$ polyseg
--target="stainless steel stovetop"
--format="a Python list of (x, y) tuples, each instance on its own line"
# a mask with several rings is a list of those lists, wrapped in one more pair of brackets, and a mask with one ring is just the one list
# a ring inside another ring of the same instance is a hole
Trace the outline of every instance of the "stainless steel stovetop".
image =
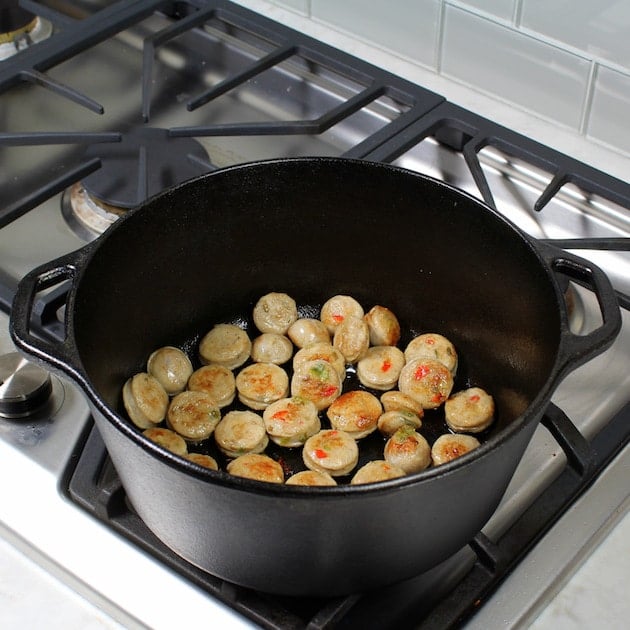
[[(484, 119), (454, 106), (438, 95), (340, 53), (328, 56), (331, 50), (227, 2), (183, 2), (178, 14), (161, 14), (158, 2), (116, 3), (106, 9), (109, 21), (128, 11), (123, 29), (112, 29), (104, 41), (84, 46), (80, 35), (103, 24), (103, 16), (92, 17), (103, 2), (63, 2), (41, 14), (55, 36), (20, 54), (27, 55), (65, 33), (76, 33), (81, 52), (41, 69), (52, 83), (46, 87), (37, 74), (14, 83), (7, 69), (12, 60), (0, 62), (0, 272), (9, 290), (31, 268), (82, 246), (94, 223), (114, 220), (107, 207), (97, 207), (95, 218), (66, 220), (70, 184), (98, 174), (100, 164), (86, 148), (118, 142), (132, 128), (168, 129), (173, 137), (194, 137), (208, 156), (191, 164), (198, 172), (267, 157), (315, 155), (342, 155), (387, 161), (441, 178), (491, 203), (528, 233), (543, 239), (610, 239), (630, 237), (630, 186), (520, 137)], [(0, 534), (22, 547), (129, 626), (174, 627), (176, 614), (155, 593), (169, 592), (168, 599), (225, 627), (250, 623), (130, 543), (68, 500), (60, 488), (91, 423), (86, 403), (73, 384), (53, 377), (53, 402), (40, 416), (20, 421), (0, 420), (0, 474), (20, 481), (0, 489)], [(630, 396), (630, 322), (627, 310), (630, 288), (630, 258), (627, 243), (619, 250), (574, 248), (605, 270), (625, 303), (623, 330), (611, 349), (569, 375), (552, 399), (579, 430), (587, 450), (618, 413), (627, 413)], [(538, 429), (497, 512), (483, 530), (484, 542), (497, 543), (544, 491), (574, 465), (553, 434), (553, 418)], [(512, 585), (509, 597), (514, 625), (535, 613), (543, 592), (586, 545), (603, 523), (583, 518), (589, 510), (582, 503), (570, 507), (563, 518), (574, 518), (562, 544), (544, 538), (537, 548), (554, 567), (539, 584)], [(627, 485), (623, 481), (630, 457), (627, 445), (597, 477), (598, 500), (611, 515), (628, 501)], [(575, 333), (596, 328), (600, 312), (592, 292), (576, 285)], [(12, 351), (7, 314), (0, 314), (0, 355)], [(135, 166), (131, 178), (138, 181), (136, 203), (152, 185), (142, 167)], [(454, 572), (464, 574), (477, 562), (476, 552), (466, 547)], [(492, 624), (493, 610), (485, 605), (469, 622), (472, 627)], [(125, 571), (105, 571), (113, 559)], [(553, 170), (571, 175), (566, 186)], [(187, 21), (196, 28), (175, 30)], [(540, 213), (533, 208), (544, 199)], [(551, 546), (555, 554), (543, 554)]]

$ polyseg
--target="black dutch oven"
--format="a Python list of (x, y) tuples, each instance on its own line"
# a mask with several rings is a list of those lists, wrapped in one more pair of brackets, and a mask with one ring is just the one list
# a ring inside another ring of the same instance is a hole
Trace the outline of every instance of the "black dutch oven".
[[(87, 395), (97, 425), (134, 508), (159, 539), (192, 564), (229, 581), (264, 591), (292, 595), (329, 596), (361, 591), (402, 580), (434, 567), (468, 543), (493, 514), (554, 390), (567, 373), (610, 346), (620, 328), (620, 312), (607, 277), (591, 263), (532, 240), (486, 205), (447, 184), (393, 166), (343, 159), (309, 158), (268, 161), (224, 169), (165, 191), (127, 214), (91, 245), (33, 271), (19, 283), (10, 328), (16, 344), (26, 355), (73, 379)], [(285, 291), (312, 314), (328, 296), (350, 293), (367, 308), (382, 303), (396, 313), (405, 332), (401, 347), (416, 333), (437, 331), (452, 339), (460, 356), (457, 386), (482, 385), (496, 398), (496, 420), (479, 449), (450, 463), (399, 479), (360, 486), (302, 487), (267, 484), (205, 469), (170, 453), (145, 438), (126, 418), (121, 402), (122, 385), (129, 376), (145, 369), (145, 360), (154, 349), (169, 344), (193, 350), (200, 337), (216, 323), (231, 321), (247, 326), (255, 300), (269, 291)], [(72, 280), (65, 311), (66, 340), (62, 343), (45, 342), (30, 332), (29, 322), (34, 296), (39, 291), (68, 279)], [(585, 337), (570, 333), (561, 277), (584, 282), (597, 293), (603, 324)]]

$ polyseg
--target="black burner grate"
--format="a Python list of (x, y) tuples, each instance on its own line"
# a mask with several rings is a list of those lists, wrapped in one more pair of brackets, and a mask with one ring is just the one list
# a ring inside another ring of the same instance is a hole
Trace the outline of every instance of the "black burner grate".
[[(552, 177), (532, 206), (533, 212), (541, 212), (566, 184), (574, 184), (586, 196), (596, 195), (626, 209), (630, 209), (630, 185), (560, 152), (534, 141), (488, 119), (445, 101), (387, 141), (366, 155), (366, 159), (391, 163), (430, 137), (448, 146), (462, 155), (482, 199), (490, 206), (497, 209), (492, 191), (480, 161), (479, 154), (485, 147), (493, 147), (511, 158), (518, 158), (527, 164), (550, 173)], [(560, 248), (580, 250), (597, 250), (630, 251), (630, 239), (621, 237), (544, 240)], [(630, 310), (630, 297), (625, 292), (617, 291), (618, 302), (625, 310)]]
[[(63, 84), (45, 73), (56, 66), (155, 14), (169, 18), (169, 25), (145, 37), (142, 44), (141, 100), (138, 104), (138, 128), (133, 135), (138, 136), (151, 119), (152, 73), (154, 59), (159, 49), (183, 33), (209, 25), (228, 34), (237, 32), (239, 37), (253, 38), (269, 50), (262, 58), (254, 59), (245, 67), (182, 103), (182, 113), (194, 111), (291, 58), (305, 68), (319, 67), (320, 71), (343, 77), (357, 86), (356, 93), (348, 94), (338, 103), (311, 118), (183, 126), (163, 130), (163, 135), (172, 138), (219, 136), (254, 136), (321, 135), (345, 119), (383, 98), (390, 99), (399, 110), (392, 120), (362, 139), (342, 154), (348, 157), (361, 158), (441, 102), (443, 97), (229, 2), (218, 0), (188, 0), (181, 2), (166, 2), (162, 0), (137, 0), (133, 2), (120, 1), (81, 19), (75, 19), (34, 2), (24, 2), (30, 10), (44, 12), (57, 30), (53, 36), (0, 65), (0, 94), (23, 83), (37, 84), (97, 114), (107, 116), (104, 106), (76, 87)], [(122, 143), (129, 134), (128, 129), (113, 128), (110, 132), (36, 132), (28, 131), (0, 132), (0, 147), (67, 145), (90, 148), (84, 158), (67, 169), (63, 174), (33, 187), (32, 191), (0, 209), (0, 228), (72, 185), (100, 169), (111, 149), (98, 149), (112, 143)], [(138, 176), (133, 181), (134, 190), (125, 194), (123, 204), (126, 208), (140, 203), (155, 189), (150, 183), (161, 177), (149, 171), (152, 165), (146, 158), (146, 143), (140, 143), (136, 155)], [(209, 160), (201, 159), (193, 152), (190, 168), (186, 173), (200, 174), (216, 168)], [(101, 201), (116, 205), (115, 201), (100, 197)], [(99, 184), (100, 191), (109, 186)], [(109, 179), (116, 180), (117, 171)]]
[(326, 599), (294, 598), (259, 593), (224, 581), (197, 569), (165, 547), (148, 529), (127, 502), (124, 491), (97, 429), (93, 427), (76, 461), (67, 470), (63, 486), (69, 497), (88, 512), (167, 565), (197, 586), (263, 627), (272, 630), (302, 629), (306, 630), (333, 629), (362, 630), (369, 627), (400, 629), (415, 628), (442, 630), (459, 627), (477, 611), (518, 563), (564, 512), (591, 484), (630, 439), (630, 405), (626, 406), (589, 445), (557, 406), (550, 405), (542, 421), (567, 454), (567, 463), (564, 470), (498, 541), (493, 542), (481, 533), (463, 550), (431, 571), (378, 592)]

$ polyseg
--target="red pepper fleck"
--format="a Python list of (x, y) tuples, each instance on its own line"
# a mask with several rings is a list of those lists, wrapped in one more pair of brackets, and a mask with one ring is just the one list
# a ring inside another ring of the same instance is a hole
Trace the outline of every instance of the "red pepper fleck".
[(432, 402), (437, 403), (438, 403), (444, 400), (444, 398), (445, 398), (443, 394), (436, 393), (432, 398)]
[(387, 359), (382, 363), (381, 369), (383, 372), (387, 372), (392, 366), (391, 360)]
[(341, 323), (344, 319), (344, 316), (340, 314), (334, 314), (333, 313), (332, 318), (337, 324)]
[(425, 365), (420, 365), (416, 370), (414, 373), (414, 377), (416, 380), (420, 380), (426, 376), (430, 373), (430, 369), (429, 366)]
[(337, 386), (331, 385), (328, 386), (324, 388), (323, 388), (321, 392), (324, 397), (329, 397), (336, 393), (338, 389)]
[(271, 418), (282, 420), (286, 420), (289, 414), (289, 410), (287, 409), (281, 409), (273, 414)]
[(430, 337), (428, 338), (426, 338), (425, 341), (426, 344), (431, 345), (435, 344), (435, 339)]
[(475, 394), (468, 399), (472, 402), (476, 402), (480, 400), (480, 396)]
[(320, 459), (325, 458), (329, 455), (322, 449), (315, 449), (314, 453), (316, 457)]

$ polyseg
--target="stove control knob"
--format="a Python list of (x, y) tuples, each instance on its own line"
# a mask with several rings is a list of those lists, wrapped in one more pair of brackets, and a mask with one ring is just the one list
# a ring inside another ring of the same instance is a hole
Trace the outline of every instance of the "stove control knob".
[(0, 356), (0, 417), (9, 418), (26, 418), (40, 410), (49, 401), (52, 391), (52, 381), (49, 373), (35, 364), (26, 360), (19, 352), (8, 353)]

